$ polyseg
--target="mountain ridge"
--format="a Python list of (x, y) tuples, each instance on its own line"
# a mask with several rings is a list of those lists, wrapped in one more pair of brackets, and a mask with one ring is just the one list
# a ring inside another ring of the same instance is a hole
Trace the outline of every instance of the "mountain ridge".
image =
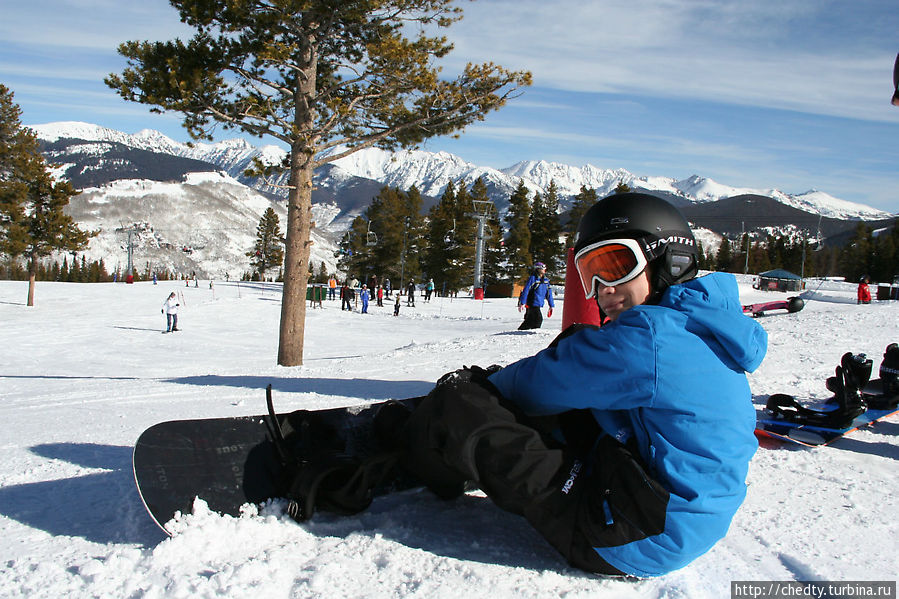
[[(764, 195), (801, 210), (832, 218), (867, 220), (884, 220), (895, 215), (870, 207), (840, 199), (817, 189), (792, 195), (776, 189), (755, 189), (731, 186), (694, 174), (682, 180), (664, 176), (637, 176), (622, 168), (604, 169), (589, 164), (579, 167), (541, 160), (522, 161), (502, 169), (476, 165), (448, 152), (429, 152), (422, 150), (403, 150), (392, 152), (370, 147), (330, 163), (349, 177), (360, 177), (377, 181), (384, 185), (406, 189), (414, 185), (426, 196), (439, 197), (449, 182), (471, 184), (481, 176), (494, 191), (496, 204), (502, 211), (519, 180), (523, 180), (531, 193), (544, 193), (553, 180), (562, 198), (563, 209), (582, 186), (596, 189), (600, 197), (612, 193), (619, 182), (647, 191), (665, 193), (693, 202), (709, 202), (740, 195)], [(215, 143), (196, 143), (189, 145), (174, 141), (157, 131), (146, 129), (132, 135), (88, 123), (74, 122), (58, 122), (31, 126), (42, 141), (57, 141), (63, 138), (119, 142), (140, 149), (155, 151), (208, 162), (217, 166), (239, 181), (263, 192), (283, 196), (283, 192), (260, 181), (245, 177), (243, 173), (256, 157), (267, 163), (279, 162), (285, 152), (274, 145), (254, 146), (243, 139), (235, 138)]]
[[(125, 232), (130, 229), (135, 247), (135, 267), (210, 278), (239, 277), (249, 269), (246, 253), (252, 249), (256, 225), (263, 211), (271, 206), (286, 223), (285, 189), (243, 174), (256, 157), (266, 163), (279, 162), (285, 154), (278, 146), (255, 146), (239, 137), (216, 143), (183, 144), (149, 128), (132, 135), (89, 123), (65, 122), (34, 126), (43, 151), (58, 177), (70, 180), (82, 193), (72, 199), (68, 210), (82, 227), (102, 230), (86, 253), (93, 259), (102, 258), (112, 268), (125, 262)], [(814, 189), (794, 196), (774, 190), (749, 190), (727, 186), (695, 174), (681, 181), (666, 177), (638, 177), (623, 169), (603, 169), (590, 165), (579, 167), (539, 160), (523, 161), (503, 169), (474, 165), (451, 153), (417, 150), (387, 151), (368, 148), (324, 165), (314, 173), (312, 263), (317, 272), (322, 263), (328, 272), (337, 272), (337, 244), (356, 216), (360, 216), (384, 185), (405, 189), (415, 185), (425, 198), (425, 210), (436, 202), (448, 183), (470, 185), (482, 177), (501, 214), (508, 207), (508, 198), (522, 180), (531, 193), (544, 193), (552, 181), (556, 183), (563, 215), (582, 186), (595, 188), (600, 197), (612, 193), (620, 181), (637, 190), (659, 195), (677, 205), (696, 226), (705, 248), (716, 246), (721, 234), (738, 235), (747, 224), (764, 232), (845, 237), (859, 219), (885, 227), (895, 216), (882, 211), (844, 201)], [(286, 174), (274, 183), (285, 184)]]

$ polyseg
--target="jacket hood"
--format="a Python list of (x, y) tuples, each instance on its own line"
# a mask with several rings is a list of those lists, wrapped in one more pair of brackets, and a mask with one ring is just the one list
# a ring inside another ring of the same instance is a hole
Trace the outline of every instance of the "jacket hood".
[(745, 371), (752, 372), (761, 364), (767, 349), (767, 332), (754, 320), (743, 313), (739, 297), (739, 291), (735, 277), (727, 273), (713, 273), (684, 283), (670, 287), (663, 295), (658, 305), (663, 306), (685, 313), (698, 326), (704, 328), (706, 333), (715, 338), (736, 363)]

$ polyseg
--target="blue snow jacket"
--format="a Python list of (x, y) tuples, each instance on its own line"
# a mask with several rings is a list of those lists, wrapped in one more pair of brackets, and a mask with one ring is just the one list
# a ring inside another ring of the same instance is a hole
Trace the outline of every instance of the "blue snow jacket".
[(618, 546), (594, 548), (605, 561), (626, 573), (638, 576), (658, 576), (687, 565), (725, 536), (732, 518), (745, 497), (748, 465), (758, 445), (754, 435), (755, 413), (746, 374), (759, 367), (767, 350), (767, 334), (757, 322), (743, 314), (734, 276), (723, 273), (715, 273), (668, 288), (657, 305), (641, 305), (623, 312), (617, 320), (598, 329), (588, 328), (564, 338), (555, 346), (509, 365), (489, 377), (502, 394), (532, 416), (556, 414), (573, 409), (590, 409), (602, 430), (623, 442), (634, 439), (651, 475), (670, 492), (663, 533)]
[(539, 277), (535, 275), (531, 275), (526, 282), (519, 297), (519, 305), (525, 305), (533, 307), (543, 307), (545, 299), (551, 308), (554, 308), (554, 302), (549, 279), (546, 275)]

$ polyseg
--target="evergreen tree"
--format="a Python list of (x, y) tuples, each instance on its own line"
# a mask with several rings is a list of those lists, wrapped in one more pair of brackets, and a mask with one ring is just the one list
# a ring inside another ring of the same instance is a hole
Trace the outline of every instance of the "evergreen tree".
[(752, 245), (750, 251), (750, 264), (749, 273), (757, 274), (773, 269), (768, 256), (768, 252), (766, 251), (764, 242), (758, 242), (753, 244)]
[(456, 211), (456, 196), (454, 183), (450, 181), (444, 190), (438, 203), (429, 209), (426, 220), (426, 249), (421, 261), (421, 265), (426, 277), (433, 278), (438, 289), (443, 289), (448, 282), (443, 274), (450, 261), (450, 255), (459, 241), (457, 234), (455, 217)]
[(436, 288), (450, 292), (468, 287), (473, 280), (476, 228), (475, 220), (472, 216), (472, 197), (461, 183), (457, 191), (452, 185), (448, 185), (439, 202), (428, 211), (427, 244), (423, 266), (426, 276), (434, 279)]
[(360, 214), (352, 222), (349, 228), (340, 241), (338, 253), (338, 267), (347, 274), (348, 279), (363, 269), (367, 260), (366, 233), (368, 229), (368, 221)]
[(82, 277), (80, 272), (82, 272), (81, 267), (76, 256), (73, 255), (73, 259), (72, 264), (67, 280), (69, 282), (81, 282)]
[[(491, 63), (467, 66), (455, 80), (440, 79), (437, 61), (453, 49), (445, 37), (426, 35), (437, 27), (447, 27), (461, 18), (461, 9), (453, 7), (453, 0), (415, 0), (270, 2), (266, 0), (170, 0), (186, 25), (197, 30), (190, 42), (125, 42), (118, 50), (130, 63), (121, 75), (110, 75), (105, 82), (126, 99), (184, 113), (184, 125), (194, 138), (208, 138), (211, 126), (218, 122), (257, 136), (273, 136), (290, 149), (284, 166), (289, 170), (286, 267), (282, 301), (278, 364), (302, 365), (307, 269), (310, 247), (312, 177), (315, 168), (367, 147), (413, 147), (429, 137), (455, 133), (503, 105), (517, 90), (530, 84), (530, 73), (511, 72)], [(257, 162), (257, 172), (271, 172), (271, 167)]]
[(29, 129), (23, 128), (20, 121), (21, 110), (13, 101), (13, 93), (0, 83), (0, 251), (13, 258), (24, 256), (28, 259), (29, 279), (27, 306), (34, 306), (35, 283), (41, 259), (57, 251), (77, 251), (85, 248), (90, 238), (99, 232), (86, 232), (79, 229), (72, 218), (63, 211), (71, 198), (78, 193), (68, 182), (56, 182), (49, 171), (49, 167), (40, 152), (36, 135)]
[(599, 200), (598, 195), (595, 188), (588, 188), (582, 184), (579, 192), (573, 199), (573, 201), (564, 230), (566, 237), (566, 247), (574, 247), (575, 241), (574, 237), (581, 219), (588, 209)]
[(381, 282), (385, 278), (390, 278), (394, 286), (401, 284), (410, 277), (420, 278), (421, 274), (420, 260), (423, 252), (424, 221), (422, 214), (423, 199), (418, 188), (414, 186), (407, 191), (384, 188), (366, 212), (370, 219), (372, 231), (376, 234), (371, 240), (375, 245), (371, 247), (372, 262), (367, 275), (376, 275)]
[(532, 265), (531, 250), (531, 235), (530, 228), (531, 206), (529, 200), (529, 193), (522, 179), (510, 197), (507, 216), (508, 232), (504, 245), (507, 266), (506, 277), (513, 281), (524, 281), (527, 277)]
[(614, 191), (615, 194), (628, 193), (633, 190), (627, 184), (623, 182), (624, 181), (620, 179)]
[(257, 226), (256, 239), (254, 249), (246, 254), (250, 259), (250, 265), (252, 270), (259, 275), (260, 280), (265, 281), (265, 273), (272, 268), (280, 268), (284, 259), (284, 252), (283, 245), (285, 240), (281, 233), (279, 217), (271, 206), (263, 213)]
[(732, 257), (731, 243), (725, 236), (722, 240), (716, 255), (714, 265), (714, 270), (719, 271), (728, 271), (731, 265)]
[(558, 214), (559, 209), (558, 190), (553, 180), (551, 181), (544, 195), (535, 194), (529, 224), (531, 235), (530, 251), (533, 263), (538, 261), (546, 264), (549, 273), (558, 273), (564, 264), (564, 247), (560, 241), (561, 229)]
[(390, 278), (394, 287), (399, 286), (406, 278), (420, 276), (419, 253), (422, 247), (423, 221), (421, 214), (423, 198), (415, 186), (407, 192), (388, 187), (383, 187), (361, 217), (354, 220), (350, 229), (341, 242), (338, 267), (353, 276), (366, 281), (374, 274), (380, 282), (385, 278)]
[(863, 222), (859, 222), (856, 227), (851, 238), (843, 249), (841, 257), (841, 268), (847, 280), (857, 282), (863, 276), (870, 275), (872, 268), (874, 248), (872, 231)]
[(68, 258), (64, 256), (63, 263), (55, 280), (62, 281), (68, 281), (69, 275), (69, 269), (67, 259)]

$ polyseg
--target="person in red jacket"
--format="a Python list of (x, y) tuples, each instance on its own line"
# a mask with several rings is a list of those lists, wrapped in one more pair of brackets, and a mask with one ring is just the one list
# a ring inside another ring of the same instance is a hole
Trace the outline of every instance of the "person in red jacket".
[(860, 281), (857, 291), (857, 304), (869, 304), (871, 301), (871, 295), (870, 290), (868, 284), (870, 279), (866, 276), (863, 276)]

